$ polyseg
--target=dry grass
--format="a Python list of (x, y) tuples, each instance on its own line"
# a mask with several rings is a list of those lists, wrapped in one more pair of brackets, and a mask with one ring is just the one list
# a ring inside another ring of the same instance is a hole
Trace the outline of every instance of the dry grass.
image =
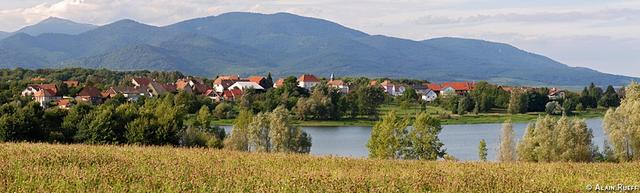
[(521, 163), (502, 164), (469, 162), (461, 163), (434, 161), (399, 161), (356, 159), (277, 154), (244, 153), (202, 149), (187, 149), (164, 147), (62, 145), (17, 143), (0, 143), (0, 191), (5, 192), (207, 192), (423, 192), (431, 191), (440, 192), (585, 192), (587, 184), (629, 184), (639, 183), (640, 163), (612, 164), (551, 163), (547, 164)]

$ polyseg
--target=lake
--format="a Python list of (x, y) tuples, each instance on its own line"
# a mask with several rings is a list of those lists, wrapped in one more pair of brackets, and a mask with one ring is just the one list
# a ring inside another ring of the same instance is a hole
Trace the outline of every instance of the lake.
[[(368, 152), (366, 145), (371, 135), (371, 127), (351, 126), (341, 126), (339, 127), (302, 127), (306, 132), (311, 135), (312, 141), (311, 154), (316, 155), (329, 155), (353, 157), (368, 157)], [(502, 124), (467, 124), (465, 125), (443, 125), (443, 129), (439, 136), (444, 145), (446, 152), (461, 160), (478, 160), (478, 146), (481, 139), (483, 139), (487, 142), (488, 150), (488, 160), (495, 160), (498, 143), (498, 139), (501, 132)], [(602, 118), (586, 119), (588, 127), (593, 130), (593, 143), (599, 146), (601, 151), (605, 136), (602, 127)], [(513, 126), (515, 133), (516, 139), (520, 140), (524, 134), (527, 123), (514, 123)], [(223, 127), (229, 132), (231, 125)]]

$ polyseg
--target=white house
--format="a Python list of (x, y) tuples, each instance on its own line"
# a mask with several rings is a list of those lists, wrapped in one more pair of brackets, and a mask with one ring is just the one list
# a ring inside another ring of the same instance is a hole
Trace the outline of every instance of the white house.
[(421, 99), (428, 102), (432, 102), (437, 99), (438, 96), (437, 93), (432, 90), (428, 90), (422, 94)]
[(385, 80), (381, 85), (387, 94), (394, 96), (399, 96), (403, 94), (406, 89), (403, 85), (395, 84), (388, 80)]
[(310, 90), (315, 86), (320, 83), (320, 80), (313, 75), (309, 74), (302, 74), (298, 79), (298, 86), (304, 88), (308, 90)]
[(264, 88), (258, 84), (254, 82), (237, 82), (228, 87), (228, 90), (238, 89), (243, 91), (246, 89), (264, 90)]

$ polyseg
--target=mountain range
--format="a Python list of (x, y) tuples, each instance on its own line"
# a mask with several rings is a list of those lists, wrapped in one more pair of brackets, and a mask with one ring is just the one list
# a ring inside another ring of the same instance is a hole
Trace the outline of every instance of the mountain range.
[(272, 73), (277, 76), (296, 75), (303, 73), (311, 73), (323, 76), (333, 73), (339, 76), (358, 76), (425, 79), (432, 81), (470, 81), (487, 80), (494, 83), (517, 85), (585, 85), (591, 82), (601, 85), (624, 85), (637, 78), (603, 73), (586, 68), (568, 66), (541, 55), (528, 52), (507, 44), (479, 40), (447, 37), (418, 41), (370, 34), (349, 28), (330, 21), (286, 13), (266, 14), (234, 12), (214, 16), (192, 19), (161, 27), (144, 24), (128, 19), (101, 26), (82, 24), (58, 18), (50, 18), (38, 24), (26, 27), (16, 32), (0, 34), (0, 68), (56, 68), (71, 67), (104, 68), (116, 70), (177, 70), (187, 74), (214, 77), (220, 74), (234, 74), (247, 75)]

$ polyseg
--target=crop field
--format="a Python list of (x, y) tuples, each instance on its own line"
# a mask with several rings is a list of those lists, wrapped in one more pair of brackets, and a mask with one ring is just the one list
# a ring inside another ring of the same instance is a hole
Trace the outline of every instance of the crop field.
[(587, 186), (606, 185), (635, 185), (639, 183), (640, 163), (609, 164), (603, 163), (588, 164), (580, 163), (507, 163), (456, 162), (442, 161), (400, 161), (359, 159), (282, 154), (246, 153), (206, 149), (189, 149), (166, 147), (106, 146), (34, 144), (23, 143), (2, 143), (0, 147), (0, 192), (213, 192), (430, 192), (588, 192)]

